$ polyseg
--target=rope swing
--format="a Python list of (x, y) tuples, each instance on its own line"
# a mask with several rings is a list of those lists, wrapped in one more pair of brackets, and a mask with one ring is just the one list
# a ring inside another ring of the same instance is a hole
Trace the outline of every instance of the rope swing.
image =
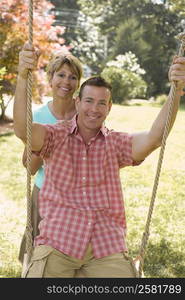
[[(164, 154), (166, 143), (167, 138), (170, 130), (170, 126), (171, 122), (173, 109), (174, 105), (174, 100), (176, 92), (176, 86), (175, 82), (172, 82), (169, 95), (169, 104), (167, 117), (164, 131), (161, 146), (156, 173), (153, 187), (151, 199), (146, 223), (144, 232), (142, 238), (139, 254), (140, 263), (139, 264), (139, 277), (142, 277), (142, 273), (145, 253), (147, 244), (149, 237), (149, 229), (151, 221), (154, 206), (159, 180)], [(181, 41), (181, 44), (179, 50), (178, 56), (182, 56), (184, 55), (185, 43), (185, 32), (184, 32), (180, 34), (176, 37)]]
[[(26, 145), (27, 151), (27, 212), (26, 235), (26, 253), (24, 257), (23, 270), (28, 267), (31, 257), (33, 248), (33, 244), (32, 231), (33, 231), (31, 219), (32, 211), (31, 188), (31, 138), (32, 116), (32, 71), (28, 71), (27, 96), (27, 141)], [(141, 277), (142, 273), (146, 248), (149, 237), (149, 230), (157, 191), (164, 153), (167, 139), (170, 129), (171, 122), (175, 96), (177, 88), (176, 87), (176, 83), (172, 81), (169, 96), (169, 102), (168, 113), (165, 126), (158, 162), (154, 183), (152, 193), (147, 219), (144, 232), (142, 238), (141, 244), (139, 252), (139, 277)], [(29, 0), (29, 37), (29, 44), (32, 45), (33, 43), (33, 0)], [(185, 47), (185, 32), (177, 36), (181, 43), (179, 50), (178, 56), (183, 56)]]
[[(28, 73), (27, 92), (27, 141), (26, 145), (27, 155), (27, 212), (26, 233), (26, 254), (24, 255), (23, 270), (27, 267), (30, 261), (32, 253), (33, 248), (33, 244), (32, 231), (33, 231), (31, 219), (32, 211), (31, 189), (31, 139), (32, 116), (32, 72), (30, 69)], [(28, 36), (29, 44), (32, 45), (33, 43), (33, 0), (29, 0), (29, 29)]]

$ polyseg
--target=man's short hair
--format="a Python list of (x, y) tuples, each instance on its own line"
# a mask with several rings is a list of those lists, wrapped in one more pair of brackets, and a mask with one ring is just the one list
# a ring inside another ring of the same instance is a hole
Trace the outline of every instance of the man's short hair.
[(103, 77), (99, 76), (95, 76), (91, 77), (82, 83), (81, 88), (80, 86), (79, 96), (80, 100), (82, 97), (83, 91), (85, 87), (86, 86), (90, 86), (103, 87), (107, 88), (110, 92), (111, 94), (112, 90), (112, 87), (110, 83), (106, 81)]

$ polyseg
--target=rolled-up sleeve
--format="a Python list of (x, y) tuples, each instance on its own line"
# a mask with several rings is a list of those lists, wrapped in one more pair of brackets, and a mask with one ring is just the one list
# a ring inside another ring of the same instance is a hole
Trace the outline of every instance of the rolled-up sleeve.
[(116, 148), (119, 164), (120, 168), (128, 166), (134, 166), (138, 165), (142, 163), (142, 161), (134, 161), (132, 155), (132, 147), (133, 135), (131, 134), (126, 133), (122, 132), (117, 133), (116, 144)]
[(64, 136), (64, 132), (63, 131), (60, 127), (61, 126), (56, 124), (52, 125), (46, 124), (48, 125), (43, 125), (46, 129), (46, 134), (44, 139), (44, 143), (40, 151), (38, 152), (34, 152), (35, 154), (39, 156), (44, 160), (45, 160), (51, 157), (54, 150), (57, 144), (57, 143), (61, 141), (62, 136)]
[(56, 132), (53, 126), (51, 125), (44, 125), (46, 129), (46, 133), (43, 146), (42, 149), (41, 149), (39, 154), (42, 158), (43, 159), (49, 158), (52, 153), (52, 151), (53, 151), (56, 138)]

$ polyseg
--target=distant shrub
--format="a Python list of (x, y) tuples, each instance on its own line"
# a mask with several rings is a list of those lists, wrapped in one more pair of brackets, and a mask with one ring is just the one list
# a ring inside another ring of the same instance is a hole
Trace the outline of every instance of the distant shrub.
[(155, 102), (156, 104), (163, 105), (167, 100), (168, 96), (166, 94), (162, 94), (158, 96), (157, 95)]
[(101, 74), (102, 76), (112, 84), (113, 89), (112, 94), (113, 98), (113, 102), (118, 103), (122, 103), (123, 101), (135, 98), (144, 98), (146, 95), (146, 91), (147, 87), (146, 82), (142, 79), (141, 75), (146, 72), (141, 68), (137, 62), (137, 58), (133, 53), (129, 52), (124, 55), (118, 55), (114, 61), (109, 61), (104, 69)]
[(135, 98), (144, 98), (146, 95), (146, 89), (147, 87), (145, 82), (141, 77), (141, 76), (128, 70), (124, 70), (120, 68), (114, 67), (106, 67), (103, 71), (101, 75), (112, 84), (113, 89), (112, 92), (113, 102), (116, 103), (121, 103), (127, 100)]

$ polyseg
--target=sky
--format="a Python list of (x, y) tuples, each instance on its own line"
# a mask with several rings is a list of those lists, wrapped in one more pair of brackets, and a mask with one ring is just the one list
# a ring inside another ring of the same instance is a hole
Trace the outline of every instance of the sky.
[(152, 0), (153, 3), (159, 4), (163, 3), (163, 0)]

